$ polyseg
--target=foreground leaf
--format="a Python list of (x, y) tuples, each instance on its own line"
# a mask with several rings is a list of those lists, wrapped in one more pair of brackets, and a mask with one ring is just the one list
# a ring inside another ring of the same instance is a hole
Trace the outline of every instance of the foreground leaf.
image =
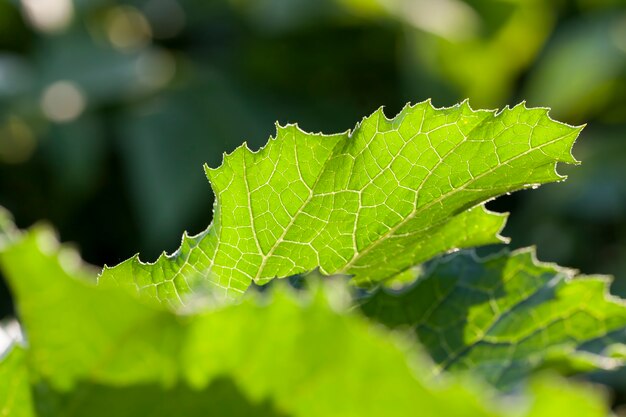
[(28, 377), (28, 373), (24, 363), (25, 357), (25, 353), (20, 347), (14, 346), (0, 357), (0, 416), (15, 417), (29, 417), (34, 416), (33, 404), (31, 394)]
[(364, 119), (353, 131), (329, 136), (304, 132), (294, 125), (278, 127), (277, 136), (258, 152), (252, 152), (244, 145), (225, 157), (221, 168), (205, 169), (216, 196), (213, 222), (205, 232), (195, 237), (184, 237), (182, 245), (173, 255), (160, 257), (155, 264), (143, 264), (136, 256), (113, 268), (104, 268), (100, 282), (115, 282), (147, 296), (177, 304), (201, 282), (210, 282), (215, 289), (231, 296), (244, 292), (253, 281), (262, 284), (276, 277), (286, 277), (320, 267), (324, 274), (350, 274), (361, 285), (382, 281), (408, 268), (449, 250), (499, 242), (505, 217), (486, 211), (481, 203), (507, 192), (563, 179), (555, 170), (557, 162), (575, 163), (569, 150), (581, 130), (550, 120), (545, 109), (528, 109), (523, 105), (500, 111), (473, 111), (466, 102), (450, 108), (434, 109), (428, 101), (404, 108), (394, 119), (387, 119), (381, 109)]
[[(498, 410), (497, 402), (486, 406), (488, 395), (475, 393), (481, 386), (470, 379), (434, 385), (423, 378), (425, 368), (410, 343), (331, 303), (323, 291), (311, 292), (304, 298), (278, 286), (267, 298), (251, 294), (238, 303), (188, 315), (180, 315), (143, 302), (123, 292), (94, 286), (84, 267), (68, 263), (64, 250), (56, 245), (47, 229), (37, 228), (1, 251), (0, 263), (13, 291), (28, 343), (24, 362), (13, 356), (0, 361), (0, 398), (7, 393), (5, 381), (15, 381), (21, 375), (27, 375), (32, 383), (32, 400), (39, 416), (171, 416), (231, 415), (300, 416), (466, 416), (470, 417), (505, 416), (542, 416), (550, 406), (539, 401), (558, 389), (562, 399), (582, 401), (590, 406), (575, 409), (570, 416), (600, 417), (609, 414), (602, 398), (593, 393), (583, 393), (559, 380), (553, 380), (536, 389), (530, 400), (519, 398), (520, 404), (530, 404), (528, 414), (514, 410)], [(28, 415), (28, 396), (15, 408), (9, 409), (9, 416)]]
[(479, 374), (499, 388), (506, 388), (521, 381), (537, 368), (550, 365), (560, 367), (570, 371), (588, 371), (595, 368), (611, 369), (622, 364), (621, 360), (607, 356), (616, 344), (626, 342), (626, 303), (608, 294), (608, 281), (606, 277), (574, 277), (576, 271), (536, 262), (533, 250), (527, 249), (511, 253), (506, 252), (483, 260), (468, 252), (451, 255), (436, 263), (411, 287), (400, 293), (379, 291), (361, 305), (361, 310), (368, 316), (392, 328), (409, 327), (418, 337), (437, 365), (437, 372), (470, 370)]
[[(156, 308), (150, 308), (139, 303), (130, 295), (115, 289), (95, 289), (95, 269), (82, 264), (76, 253), (69, 248), (61, 248), (51, 230), (43, 226), (38, 226), (0, 253), (0, 263), (11, 288), (20, 320), (27, 332), (30, 360), (41, 375), (58, 387), (68, 388), (78, 379), (91, 375), (99, 380), (117, 383), (150, 379), (166, 381), (173, 378), (168, 360), (167, 329), (172, 317)], [(151, 358), (163, 359), (163, 363), (157, 368), (144, 367), (141, 362)], [(123, 356), (116, 354), (122, 349), (128, 354)]]

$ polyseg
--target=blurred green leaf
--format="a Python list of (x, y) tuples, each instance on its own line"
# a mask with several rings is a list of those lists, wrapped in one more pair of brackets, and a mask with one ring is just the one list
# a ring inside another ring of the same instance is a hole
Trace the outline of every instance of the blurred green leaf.
[(25, 364), (25, 353), (22, 348), (16, 346), (9, 348), (9, 352), (0, 352), (0, 415), (10, 417), (28, 417), (35, 416), (30, 389), (27, 370)]
[[(31, 380), (34, 406), (40, 416), (103, 415), (104, 411), (122, 416), (177, 413), (195, 416), (207, 411), (227, 415), (356, 416), (498, 416), (527, 415), (509, 410), (498, 411), (498, 404), (486, 405), (487, 394), (477, 392), (481, 385), (470, 379), (433, 384), (424, 380), (424, 366), (410, 343), (371, 324), (332, 301), (341, 286), (325, 286), (297, 296), (282, 286), (268, 296), (254, 295), (234, 304), (202, 308), (192, 313), (181, 315), (148, 305), (122, 292), (95, 286), (78, 259), (71, 260), (46, 229), (35, 228), (1, 252), (0, 263), (13, 288), (28, 345), (25, 352), (16, 349), (0, 363), (0, 397), (22, 386), (14, 382)], [(574, 409), (572, 416), (602, 416), (608, 413), (600, 397), (554, 379), (535, 386), (535, 398), (541, 402), (545, 392), (559, 391), (560, 399), (570, 400), (574, 392), (586, 406)], [(18, 407), (8, 409), (9, 415), (28, 415), (30, 404), (27, 390), (22, 390)], [(551, 405), (535, 402), (528, 415), (541, 415)], [(5, 381), (10, 381), (9, 391), (1, 389)], [(517, 401), (533, 401), (531, 397), (520, 397)]]
[[(547, 50), (530, 75), (523, 95), (532, 103), (542, 103), (551, 107), (555, 115), (572, 120), (586, 120), (603, 110), (615, 105), (615, 101), (625, 102), (614, 96), (616, 86), (626, 73), (626, 11), (592, 15), (573, 21), (563, 28), (547, 46)], [(626, 117), (622, 111), (621, 122), (626, 122)]]
[[(491, 1), (443, 2), (422, 0), (418, 2), (406, 2), (409, 9), (416, 4), (429, 4), (431, 7), (423, 7), (423, 11), (415, 14), (418, 21), (415, 26), (417, 30), (410, 34), (410, 47), (408, 51), (407, 63), (414, 66), (426, 66), (433, 77), (446, 85), (452, 86), (456, 91), (456, 97), (470, 97), (477, 106), (490, 108), (502, 106), (510, 96), (519, 77), (532, 63), (548, 38), (555, 24), (555, 5), (541, 0), (508, 2), (496, 0)], [(457, 3), (467, 8), (467, 3), (477, 8), (458, 16), (458, 22), (453, 21), (455, 14), (446, 11), (444, 7), (439, 7), (440, 4)], [(447, 27), (462, 28), (462, 23), (468, 28), (457, 34), (446, 34)], [(421, 22), (428, 26), (439, 24), (443, 31), (429, 30), (425, 34)], [(419, 60), (411, 60), (409, 55), (417, 55)], [(410, 16), (409, 12), (403, 14)]]

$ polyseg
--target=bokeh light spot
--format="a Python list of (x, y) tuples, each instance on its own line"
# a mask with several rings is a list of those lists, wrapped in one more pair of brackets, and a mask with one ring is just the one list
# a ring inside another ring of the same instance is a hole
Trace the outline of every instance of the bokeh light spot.
[(161, 50), (151, 50), (145, 52), (140, 55), (136, 62), (136, 71), (139, 82), (149, 88), (159, 88), (164, 86), (171, 81), (175, 74), (176, 70), (176, 63), (174, 58), (171, 53)]
[(383, 3), (392, 13), (403, 19), (408, 23), (420, 30), (431, 33), (451, 41), (460, 41), (474, 38), (477, 35), (480, 28), (480, 18), (473, 8), (463, 1), (455, 0), (415, 0), (410, 2), (404, 1), (387, 1)]
[(152, 34), (150, 26), (144, 15), (135, 8), (130, 6), (122, 6), (113, 8), (109, 11), (106, 17), (105, 24), (106, 32), (109, 40), (115, 48), (125, 51), (138, 49), (146, 45), (150, 42)]
[(21, 163), (27, 161), (33, 153), (36, 147), (36, 140), (32, 131), (24, 121), (15, 116), (10, 116), (4, 124), (0, 128), (0, 161), (4, 163), (13, 164)]
[(26, 19), (34, 28), (43, 32), (58, 32), (68, 27), (71, 22), (74, 13), (72, 0), (21, 0), (22, 5), (22, 9)]
[(49, 120), (62, 123), (71, 121), (77, 118), (84, 111), (87, 101), (85, 95), (75, 83), (68, 81), (58, 81), (47, 87), (42, 96), (40, 104), (43, 112)]

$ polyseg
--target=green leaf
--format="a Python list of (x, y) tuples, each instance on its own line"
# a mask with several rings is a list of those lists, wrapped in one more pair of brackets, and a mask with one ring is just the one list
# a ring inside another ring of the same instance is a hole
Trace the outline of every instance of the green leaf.
[(103, 283), (112, 282), (128, 287), (144, 296), (178, 304), (196, 287), (207, 282), (217, 291), (232, 297), (244, 292), (252, 282), (261, 283), (319, 268), (323, 274), (351, 274), (357, 284), (366, 285), (387, 279), (406, 269), (450, 250), (498, 242), (506, 216), (487, 212), (481, 203), (507, 192), (563, 179), (555, 170), (557, 162), (576, 163), (569, 150), (581, 130), (549, 119), (546, 109), (527, 109), (523, 104), (500, 111), (473, 111), (466, 101), (452, 108), (434, 109), (429, 101), (405, 107), (394, 119), (387, 119), (381, 109), (363, 120), (353, 131), (332, 135), (306, 133), (294, 125), (277, 128), (277, 135), (261, 150), (253, 152), (244, 145), (225, 157), (221, 168), (205, 169), (216, 196), (213, 222), (205, 232), (193, 237), (184, 236), (181, 247), (171, 256), (162, 255), (154, 264), (142, 264), (137, 256), (113, 268), (105, 268), (100, 278)]
[[(0, 263), (13, 291), (28, 344), (24, 358), (11, 356), (0, 362), (0, 398), (15, 387), (15, 380), (27, 370), (31, 381), (32, 403), (41, 417), (73, 416), (201, 415), (332, 416), (464, 416), (471, 417), (522, 416), (526, 414), (498, 409), (497, 402), (488, 406), (488, 394), (477, 392), (483, 386), (468, 378), (435, 384), (425, 377), (425, 368), (412, 343), (371, 323), (333, 300), (342, 290), (341, 282), (329, 281), (316, 290), (298, 294), (279, 285), (268, 294), (251, 293), (238, 302), (184, 315), (146, 304), (123, 291), (93, 285), (92, 280), (78, 262), (68, 263), (65, 249), (58, 246), (47, 229), (37, 227), (1, 251)], [(575, 392), (589, 407), (574, 411), (571, 416), (607, 416), (606, 404), (597, 394), (581, 392), (556, 379), (547, 388), (551, 393), (558, 388), (563, 398), (570, 398)], [(28, 415), (29, 398), (25, 395), (11, 415)], [(522, 404), (544, 397), (543, 388), (529, 398), (519, 397)], [(531, 410), (543, 410), (550, 405), (532, 405)], [(593, 409), (595, 414), (581, 413)]]
[(605, 393), (597, 389), (570, 384), (565, 383), (561, 380), (551, 377), (541, 377), (530, 382), (530, 390), (533, 395), (533, 399), (526, 415), (528, 417), (580, 416), (596, 417), (614, 415), (610, 413), (606, 404), (607, 397)]
[(25, 352), (20, 348), (16, 346), (12, 346), (8, 352), (4, 352), (0, 358), (0, 416), (7, 417), (30, 417), (35, 415), (32, 405), (32, 401), (27, 370), (24, 362)]
[(270, 401), (255, 403), (244, 395), (231, 379), (219, 378), (203, 389), (197, 389), (181, 384), (170, 388), (157, 384), (140, 384), (122, 387), (88, 383), (81, 383), (69, 392), (57, 391), (43, 384), (36, 387), (34, 400), (40, 410), (38, 417), (66, 417), (70, 415), (96, 417), (135, 417), (139, 416), (162, 417), (182, 416), (189, 417), (223, 416), (230, 417), (287, 417), (287, 415), (276, 410)]
[(533, 248), (510, 253), (506, 252), (482, 260), (468, 252), (450, 255), (437, 262), (409, 288), (401, 292), (379, 291), (363, 302), (361, 309), (366, 315), (392, 328), (409, 327), (417, 336), (436, 364), (435, 374), (445, 370), (458, 371), (471, 370), (499, 388), (507, 388), (522, 380), (539, 367), (557, 367), (566, 372), (590, 370), (600, 368), (611, 369), (622, 364), (621, 360), (610, 356), (611, 351), (626, 340), (626, 304), (621, 300), (608, 295), (608, 279), (604, 277), (575, 277), (575, 271), (536, 261)]
[[(15, 301), (20, 321), (26, 330), (29, 347), (30, 360), (39, 374), (55, 386), (66, 389), (72, 386), (76, 380), (90, 376), (107, 383), (122, 383), (146, 380), (170, 381), (175, 377), (175, 365), (169, 355), (176, 349), (167, 343), (176, 340), (168, 338), (168, 325), (176, 318), (158, 308), (143, 305), (130, 295), (118, 289), (96, 288), (95, 278), (96, 269), (83, 264), (74, 249), (59, 245), (52, 231), (47, 226), (37, 226), (0, 252), (0, 264), (7, 277)], [(159, 367), (153, 368), (143, 365), (157, 360), (161, 361)], [(122, 348), (127, 355), (117, 354)]]

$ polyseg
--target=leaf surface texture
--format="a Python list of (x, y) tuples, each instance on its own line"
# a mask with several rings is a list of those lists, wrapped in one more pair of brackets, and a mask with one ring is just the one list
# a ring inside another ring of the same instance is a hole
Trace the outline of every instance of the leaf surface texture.
[(587, 371), (599, 368), (611, 369), (622, 364), (621, 360), (610, 355), (626, 341), (626, 304), (620, 299), (609, 295), (607, 278), (598, 276), (575, 276), (575, 271), (548, 264), (537, 262), (532, 248), (511, 253), (507, 252), (481, 260), (469, 251), (450, 255), (434, 263), (412, 286), (399, 294), (382, 289), (363, 302), (361, 309), (368, 316), (392, 328), (407, 327), (416, 334), (436, 364), (436, 372), (470, 370), (500, 388), (507, 388), (522, 380), (539, 367), (555, 366), (567, 371)]
[(181, 247), (172, 255), (163, 255), (153, 264), (142, 263), (137, 256), (113, 268), (105, 268), (99, 281), (127, 286), (142, 295), (178, 305), (198, 286), (209, 284), (214, 290), (234, 298), (242, 293), (254, 282), (259, 284), (319, 268), (323, 274), (353, 274), (355, 284), (364, 285), (380, 282), (433, 257), (451, 250), (499, 242), (505, 216), (487, 211), (481, 204), (504, 193), (562, 179), (555, 169), (557, 162), (576, 163), (569, 150), (581, 130), (549, 119), (546, 109), (529, 109), (522, 105), (500, 111), (472, 110), (467, 102), (448, 108), (435, 109), (428, 101), (407, 106), (393, 119), (387, 119), (381, 108), (350, 131), (333, 135), (306, 133), (295, 125), (277, 126), (277, 134), (259, 152), (253, 152), (244, 145), (225, 157), (221, 167), (205, 170), (216, 197), (213, 222), (205, 232), (193, 237), (184, 236)]

